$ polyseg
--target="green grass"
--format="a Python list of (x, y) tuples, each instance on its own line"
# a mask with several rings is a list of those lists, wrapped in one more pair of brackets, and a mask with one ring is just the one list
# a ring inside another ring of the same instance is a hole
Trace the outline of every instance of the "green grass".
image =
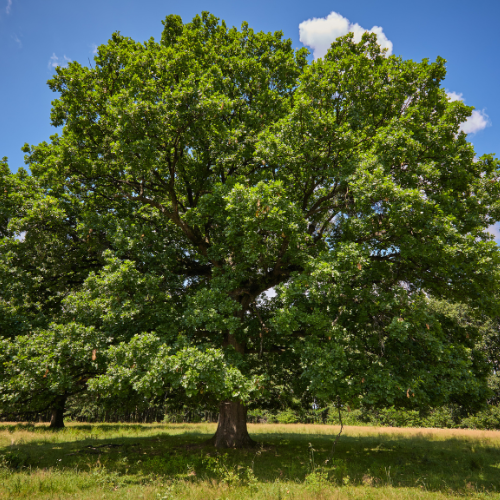
[(404, 429), (347, 427), (338, 444), (333, 459), (328, 461), (337, 426), (293, 424), (258, 424), (249, 426), (250, 433), (261, 445), (253, 450), (217, 450), (203, 444), (215, 431), (215, 424), (159, 424), (139, 425), (117, 424), (69, 424), (64, 430), (52, 431), (43, 425), (0, 425), (0, 499), (152, 499), (156, 500), (179, 499), (337, 499), (358, 498), (389, 499), (500, 498), (500, 432), (429, 429)]

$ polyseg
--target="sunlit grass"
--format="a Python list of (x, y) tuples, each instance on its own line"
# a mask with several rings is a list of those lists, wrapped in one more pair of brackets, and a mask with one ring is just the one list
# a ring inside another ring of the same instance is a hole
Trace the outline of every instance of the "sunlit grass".
[(186, 498), (201, 499), (286, 498), (315, 499), (372, 498), (376, 499), (417, 498), (500, 498), (500, 431), (358, 427), (346, 427), (331, 460), (330, 455), (333, 441), (338, 431), (338, 426), (294, 424), (249, 424), (249, 432), (260, 445), (254, 450), (218, 450), (203, 444), (215, 432), (216, 424), (70, 424), (63, 430), (51, 431), (44, 425), (1, 424), (0, 429), (0, 499), (14, 498), (61, 499), (127, 498), (162, 499)]

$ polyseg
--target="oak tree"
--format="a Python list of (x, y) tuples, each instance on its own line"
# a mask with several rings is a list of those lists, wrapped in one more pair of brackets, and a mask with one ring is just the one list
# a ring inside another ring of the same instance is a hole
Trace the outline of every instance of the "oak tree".
[[(473, 335), (448, 328), (445, 320), (428, 306), (427, 297), (460, 303), (488, 314), (496, 312), (499, 252), (486, 228), (499, 219), (499, 163), (491, 154), (477, 158), (460, 125), (473, 111), (461, 102), (450, 102), (442, 85), (446, 72), (444, 59), (416, 62), (385, 54), (371, 33), (355, 44), (352, 34), (337, 39), (323, 58), (310, 62), (306, 49), (294, 50), (281, 33), (256, 33), (244, 23), (239, 31), (205, 12), (185, 25), (178, 16), (167, 16), (161, 40), (138, 43), (117, 33), (99, 51), (91, 68), (75, 62), (58, 69), (49, 84), (58, 95), (52, 107), (52, 123), (63, 130), (49, 142), (25, 148), (32, 173), (44, 187), (72, 192), (86, 208), (90, 224), (121, 241), (107, 258), (130, 269), (130, 283), (125, 289), (111, 286), (91, 296), (113, 271), (109, 266), (94, 273), (68, 303), (68, 311), (85, 296), (72, 328), (91, 329), (100, 338), (114, 338), (98, 349), (106, 369), (87, 381), (89, 388), (109, 394), (132, 390), (148, 395), (182, 391), (201, 401), (219, 401), (219, 426), (212, 442), (219, 447), (252, 445), (245, 419), (247, 405), (262, 398), (278, 398), (284, 393), (305, 391), (321, 400), (335, 400), (344, 405), (437, 405), (460, 393), (486, 398), (487, 361)], [(130, 304), (141, 281), (140, 312), (121, 322), (118, 336), (112, 323), (96, 313), (106, 302), (113, 311)]]

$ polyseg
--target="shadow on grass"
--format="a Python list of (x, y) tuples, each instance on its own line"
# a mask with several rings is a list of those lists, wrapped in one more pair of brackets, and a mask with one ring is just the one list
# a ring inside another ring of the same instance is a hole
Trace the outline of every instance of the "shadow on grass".
[(1, 426), (0, 430), (19, 435), (18, 441), (0, 450), (0, 459), (14, 470), (22, 470), (26, 467), (48, 469), (86, 471), (100, 470), (112, 474), (136, 476), (138, 481), (145, 477), (162, 476), (169, 478), (214, 478), (220, 480), (250, 469), (258, 482), (273, 482), (277, 480), (304, 481), (312, 472), (328, 474), (329, 481), (339, 484), (425, 488), (434, 491), (458, 492), (468, 488), (489, 492), (500, 491), (500, 447), (491, 441), (456, 438), (435, 440), (424, 436), (388, 434), (361, 436), (342, 435), (334, 455), (330, 456), (334, 436), (293, 433), (259, 433), (254, 436), (261, 446), (251, 450), (218, 450), (204, 443), (213, 435), (202, 428), (182, 424), (166, 425), (75, 424), (60, 431), (53, 431), (45, 427), (18, 424), (14, 426)]

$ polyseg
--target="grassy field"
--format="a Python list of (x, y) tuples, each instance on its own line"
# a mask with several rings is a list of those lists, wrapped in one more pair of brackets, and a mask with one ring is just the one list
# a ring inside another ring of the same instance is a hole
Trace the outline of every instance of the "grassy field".
[(500, 498), (500, 432), (459, 430), (346, 427), (332, 459), (328, 460), (338, 426), (262, 424), (249, 425), (250, 434), (260, 443), (256, 449), (218, 451), (203, 444), (215, 431), (215, 424), (152, 424), (146, 425), (110, 424), (70, 424), (62, 431), (51, 431), (44, 425), (0, 424), (0, 499), (150, 499), (154, 500), (185, 499), (213, 500), (234, 499), (393, 499)]

